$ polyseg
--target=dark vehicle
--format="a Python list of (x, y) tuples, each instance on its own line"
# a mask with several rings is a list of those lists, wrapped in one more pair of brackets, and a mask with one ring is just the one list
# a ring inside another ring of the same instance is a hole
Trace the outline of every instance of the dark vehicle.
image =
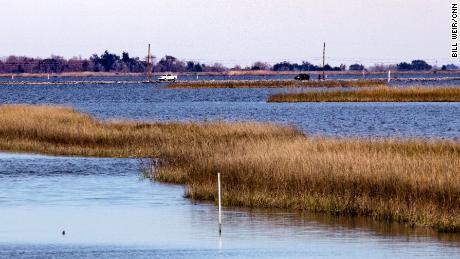
[(303, 73), (298, 75), (293, 79), (302, 81), (306, 80), (310, 80), (310, 75), (308, 74), (303, 74)]

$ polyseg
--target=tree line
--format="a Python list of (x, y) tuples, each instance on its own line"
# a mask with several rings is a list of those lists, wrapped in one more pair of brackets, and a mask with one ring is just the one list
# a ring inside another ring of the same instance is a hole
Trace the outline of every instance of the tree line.
[[(163, 57), (149, 66), (145, 60), (138, 57), (131, 57), (128, 52), (124, 52), (120, 55), (122, 56), (106, 51), (100, 55), (94, 54), (88, 58), (75, 58), (66, 59), (60, 56), (53, 55), (46, 59), (17, 56), (10, 56), (0, 60), (0, 73), (51, 73), (74, 72), (122, 72), (143, 73), (150, 69), (154, 72), (221, 72), (231, 70), (261, 70), (284, 71), (322, 71), (323, 67), (304, 60), (301, 64), (286, 61), (280, 62), (273, 65), (263, 62), (258, 61), (249, 66), (243, 68), (240, 66), (229, 68), (219, 63), (210, 64), (205, 64), (195, 61), (184, 61), (170, 55)], [(361, 64), (357, 64), (334, 66), (327, 64), (324, 67), (324, 71), (382, 71), (386, 70), (413, 71), (431, 70), (434, 68), (423, 60), (413, 60), (411, 63), (403, 62), (393, 65), (377, 65), (367, 68)], [(452, 64), (442, 66), (441, 70), (452, 70), (459, 68)]]
[(150, 66), (148, 66), (147, 61), (138, 57), (131, 57), (128, 52), (123, 52), (121, 56), (106, 51), (100, 55), (94, 54), (86, 59), (76, 57), (68, 59), (58, 56), (53, 55), (46, 59), (17, 56), (10, 56), (6, 58), (0, 59), (0, 73), (51, 73), (74, 72), (122, 72), (143, 73), (150, 69), (154, 72), (221, 72), (229, 69), (218, 63), (208, 65), (193, 61), (182, 61), (173, 56), (168, 55), (162, 58)]

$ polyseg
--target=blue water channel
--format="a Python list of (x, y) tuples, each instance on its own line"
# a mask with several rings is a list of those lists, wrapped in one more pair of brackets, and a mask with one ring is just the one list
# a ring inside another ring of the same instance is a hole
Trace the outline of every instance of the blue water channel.
[(184, 191), (182, 186), (155, 183), (142, 177), (141, 170), (143, 164), (142, 160), (97, 158), (57, 157), (23, 154), (0, 153), (0, 257), (39, 258), (177, 258), (254, 258), (320, 258), (415, 258), (419, 257), (454, 258), (460, 254), (460, 237), (453, 235), (440, 235), (425, 229), (411, 229), (398, 224), (391, 224), (358, 218), (349, 219), (271, 210), (253, 210), (233, 208), (223, 208), (223, 234), (219, 238), (216, 205), (204, 203), (195, 204), (183, 197)]
[[(223, 234), (220, 238), (217, 231), (217, 209), (214, 204), (202, 203), (195, 204), (183, 196), (185, 187), (152, 182), (142, 176), (143, 160), (98, 158), (57, 157), (28, 154), (0, 153), (0, 258), (180, 258), (355, 258), (460, 258), (460, 238), (458, 234), (440, 234), (427, 229), (411, 228), (398, 224), (390, 224), (363, 218), (340, 218), (273, 210), (251, 210), (239, 208), (224, 208), (224, 221)], [(309, 135), (367, 137), (414, 137), (460, 140), (460, 103), (312, 103), (278, 104), (265, 103), (271, 93), (301, 91), (297, 89), (167, 89), (160, 85), (137, 84), (89, 85), (0, 85), (0, 104), (44, 104), (69, 106), (105, 120), (122, 119), (156, 121), (256, 121), (286, 124), (300, 129)], [(332, 91), (336, 89), (305, 89), (304, 91)]]
[[(269, 122), (290, 125), (299, 129), (310, 135), (352, 137), (412, 137), (458, 139), (460, 135), (460, 103), (290, 103), (266, 103), (269, 94), (304, 91), (337, 91), (333, 88), (278, 89), (166, 89), (165, 85), (137, 84), (89, 85), (0, 85), (0, 104), (44, 104), (68, 106), (93, 115), (101, 119), (121, 119), (159, 121), (207, 121), (211, 120), (238, 121), (252, 121)], [(457, 87), (455, 80), (450, 86)]]

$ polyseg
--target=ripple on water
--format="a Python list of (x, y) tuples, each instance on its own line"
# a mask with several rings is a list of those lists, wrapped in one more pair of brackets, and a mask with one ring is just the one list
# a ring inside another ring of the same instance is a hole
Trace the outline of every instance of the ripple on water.
[[(208, 258), (218, 255), (222, 257), (339, 257), (343, 258), (374, 257), (408, 258), (422, 256), (451, 258), (460, 253), (459, 237), (454, 235), (436, 235), (425, 229), (410, 229), (400, 225), (377, 222), (364, 218), (340, 218), (321, 215), (304, 215), (276, 210), (265, 210), (224, 208), (224, 234), (220, 239), (217, 233), (217, 211), (213, 204), (206, 203), (194, 204), (183, 198), (183, 187), (154, 183), (139, 177), (139, 161), (130, 159), (110, 159), (8, 154), (0, 154), (0, 206), (2, 226), (0, 233), (0, 257), (49, 257), (53, 256), (73, 258), (90, 257), (132, 257), (136, 258), (167, 257)], [(61, 231), (66, 230), (66, 235), (62, 236)]]
[(113, 85), (0, 85), (0, 103), (54, 104), (71, 106), (102, 119), (111, 119), (116, 118), (163, 121), (204, 121), (215, 120), (275, 122), (294, 126), (309, 134), (328, 136), (349, 136), (368, 137), (372, 136), (387, 137), (391, 136), (402, 137), (429, 137), (456, 139), (460, 136), (460, 103), (266, 103), (267, 97), (273, 93), (307, 91), (333, 91), (338, 89), (199, 89), (167, 89), (150, 85), (119, 84)]

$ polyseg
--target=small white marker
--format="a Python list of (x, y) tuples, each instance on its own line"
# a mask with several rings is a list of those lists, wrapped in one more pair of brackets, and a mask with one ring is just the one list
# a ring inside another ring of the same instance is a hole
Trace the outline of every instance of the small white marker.
[(218, 210), (219, 216), (218, 214), (219, 228), (219, 235), (221, 235), (222, 230), (221, 225), (222, 227), (222, 219), (221, 202), (221, 182), (220, 173), (218, 173)]

